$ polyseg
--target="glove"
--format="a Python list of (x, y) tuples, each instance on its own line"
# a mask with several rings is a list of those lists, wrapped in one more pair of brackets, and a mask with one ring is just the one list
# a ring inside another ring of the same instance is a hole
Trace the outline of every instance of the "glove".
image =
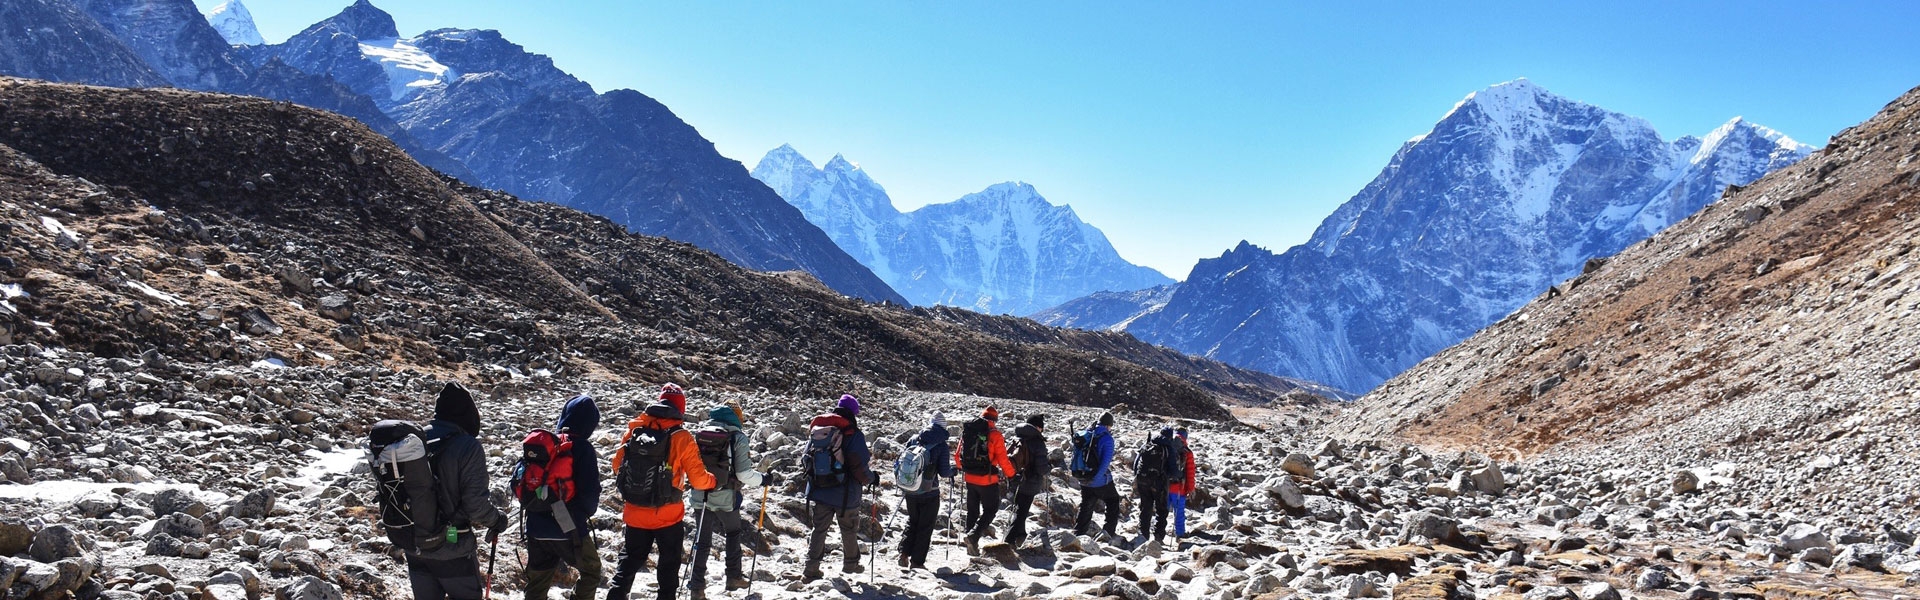
[(511, 526), (511, 518), (504, 514), (500, 514), (494, 523), (489, 526), (484, 540), (489, 544), (493, 544), (497, 542), (502, 532)]
[(497, 543), (501, 534), (502, 529), (496, 528), (492, 528), (486, 533), (485, 538), (486, 543), (490, 545)]

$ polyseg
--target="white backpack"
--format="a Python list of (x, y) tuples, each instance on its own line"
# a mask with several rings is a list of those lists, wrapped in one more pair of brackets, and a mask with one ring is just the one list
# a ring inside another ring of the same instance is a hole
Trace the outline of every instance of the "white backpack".
[(924, 491), (929, 483), (926, 473), (930, 454), (929, 449), (916, 438), (895, 463), (895, 481), (898, 488), (905, 493)]

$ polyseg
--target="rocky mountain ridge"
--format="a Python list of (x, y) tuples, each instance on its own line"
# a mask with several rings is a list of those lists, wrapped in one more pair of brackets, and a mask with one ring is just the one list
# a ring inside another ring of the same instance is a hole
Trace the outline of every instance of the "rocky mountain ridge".
[[(1162, 306), (1119, 316), (1128, 332), (1147, 341), (1242, 366), (1362, 392), (1499, 319), (1551, 287), (1581, 273), (1589, 259), (1608, 256), (1711, 203), (1727, 185), (1741, 185), (1805, 156), (1811, 149), (1767, 128), (1736, 118), (1704, 137), (1667, 141), (1644, 120), (1557, 96), (1524, 79), (1472, 93), (1427, 133), (1407, 142), (1373, 181), (1327, 218), (1306, 243), (1278, 254), (1244, 242), (1216, 259), (1202, 260)], [(1055, 325), (1070, 319), (1089, 327), (1108, 328), (1115, 322), (1053, 312)]]
[(1052, 205), (1028, 183), (1001, 183), (949, 203), (931, 204), (902, 214), (879, 184), (856, 165), (837, 154), (821, 168), (786, 144), (765, 154), (751, 173), (796, 207), (846, 251), (915, 304), (955, 306), (992, 314), (1026, 315), (1073, 298), (1104, 290), (1134, 290), (1173, 282), (1156, 271), (1124, 261), (1099, 229), (1079, 219), (1070, 207)]

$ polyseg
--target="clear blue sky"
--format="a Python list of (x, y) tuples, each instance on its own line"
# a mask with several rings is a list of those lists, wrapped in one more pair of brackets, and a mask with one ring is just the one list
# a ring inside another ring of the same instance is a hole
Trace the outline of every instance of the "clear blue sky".
[[(493, 28), (601, 89), (632, 88), (659, 99), (716, 143), (721, 152), (751, 166), (770, 148), (789, 142), (818, 163), (839, 152), (863, 166), (905, 209), (950, 200), (1003, 180), (1024, 180), (1107, 232), (1123, 256), (1183, 279), (1195, 260), (1217, 255), (1242, 239), (1278, 250), (1303, 242), (1320, 220), (1372, 178), (1402, 142), (1425, 131), (1467, 92), (1521, 76), (1564, 96), (1647, 118), (1667, 137), (1703, 133), (1738, 114), (1817, 146), (1920, 82), (1920, 2), (1805, 2), (1224, 3), (787, 1), (636, 2), (625, 0), (373, 0), (395, 16), (403, 36), (441, 27)], [(348, 4), (348, 0), (246, 0), (268, 42), (277, 42)]]

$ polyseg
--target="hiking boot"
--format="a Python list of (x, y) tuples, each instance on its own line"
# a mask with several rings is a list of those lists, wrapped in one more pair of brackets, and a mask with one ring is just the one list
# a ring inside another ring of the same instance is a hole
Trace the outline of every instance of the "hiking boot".
[(927, 566), (923, 563), (919, 562), (916, 562), (911, 564), (909, 568), (913, 570), (928, 570)]
[(974, 536), (968, 536), (965, 540), (965, 545), (968, 556), (980, 556), (979, 542), (979, 538)]
[(706, 600), (706, 595), (703, 588), (690, 588), (688, 596), (689, 600)]
[(897, 562), (898, 566), (904, 569), (910, 567), (910, 557), (902, 552), (898, 558)]
[(725, 587), (726, 591), (731, 592), (736, 590), (747, 589), (750, 585), (750, 580), (745, 577), (737, 575), (728, 576)]
[(803, 571), (801, 579), (802, 583), (810, 583), (819, 580), (825, 576), (818, 564), (807, 564)]
[(843, 567), (842, 572), (846, 574), (857, 574), (865, 572), (865, 568), (858, 562), (854, 562), (852, 563), (843, 563)]

